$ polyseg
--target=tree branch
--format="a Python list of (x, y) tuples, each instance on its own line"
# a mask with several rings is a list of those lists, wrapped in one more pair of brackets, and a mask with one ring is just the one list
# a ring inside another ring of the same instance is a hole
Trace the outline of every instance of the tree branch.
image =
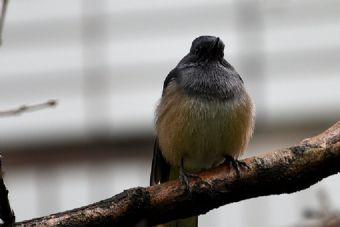
[(5, 18), (7, 9), (8, 3), (9, 0), (2, 0), (2, 6), (0, 18), (0, 47), (2, 44), (2, 37), (4, 25)]
[(4, 225), (9, 225), (14, 223), (15, 221), (15, 215), (12, 209), (11, 209), (8, 197), (8, 191), (5, 185), (3, 180), (2, 163), (2, 158), (0, 154), (0, 218), (4, 223)]
[(14, 224), (15, 227), (44, 226), (93, 227), (132, 226), (138, 223), (146, 223), (150, 225), (161, 223), (178, 218), (188, 217), (192, 215), (203, 214), (210, 210), (226, 204), (261, 196), (295, 192), (306, 188), (331, 175), (340, 172), (340, 121), (318, 136), (303, 140), (300, 144), (290, 147), (276, 150), (272, 152), (248, 158), (243, 161), (250, 165), (250, 169), (242, 169), (239, 176), (229, 165), (222, 165), (216, 168), (200, 173), (203, 181), (190, 179), (191, 193), (183, 187), (178, 180), (144, 188), (133, 188), (125, 191), (113, 197), (88, 206), (40, 218)]
[(47, 108), (51, 107), (55, 107), (57, 105), (57, 101), (55, 100), (49, 100), (49, 101), (42, 103), (30, 105), (23, 105), (14, 109), (2, 111), (0, 111), (0, 117), (4, 117), (13, 116), (19, 115), (25, 112), (29, 112), (36, 111)]

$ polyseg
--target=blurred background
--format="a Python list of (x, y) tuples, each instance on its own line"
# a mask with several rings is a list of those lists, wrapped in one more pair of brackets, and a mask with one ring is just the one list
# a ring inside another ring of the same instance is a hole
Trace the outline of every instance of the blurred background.
[[(58, 107), (12, 117), (0, 118), (0, 151), (3, 156), (5, 180), (10, 192), (10, 199), (18, 221), (82, 206), (111, 196), (131, 187), (148, 185), (153, 145), (153, 121), (154, 111), (161, 94), (163, 81), (167, 74), (189, 50), (192, 40), (199, 35), (218, 35), (226, 44), (225, 57), (240, 73), (257, 107), (256, 131), (245, 156), (250, 156), (276, 148), (292, 145), (304, 138), (319, 133), (340, 119), (340, 37), (340, 0), (270, 0), (189, 0), (185, 1), (179, 0), (103, 0), (99, 1), (85, 0), (10, 0), (4, 28), (3, 44), (0, 49), (0, 110), (6, 110), (25, 104), (35, 104), (51, 99), (58, 99)], [(272, 227), (295, 226), (307, 222), (302, 215), (306, 209), (319, 209), (318, 195), (321, 191), (326, 194), (334, 209), (340, 209), (340, 176), (333, 176), (304, 191), (288, 195), (262, 197), (224, 206), (200, 217), (199, 226)]]

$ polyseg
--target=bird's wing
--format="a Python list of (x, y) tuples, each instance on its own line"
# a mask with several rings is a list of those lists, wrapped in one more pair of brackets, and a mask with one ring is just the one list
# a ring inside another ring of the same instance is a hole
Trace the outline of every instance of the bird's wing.
[[(154, 148), (152, 164), (151, 172), (150, 177), (150, 185), (153, 185), (164, 182), (169, 180), (170, 172), (170, 166), (167, 162), (163, 156), (158, 142), (158, 138), (156, 138), (154, 144)], [(165, 79), (163, 86), (163, 89), (162, 96), (164, 96), (164, 93), (169, 83), (174, 80), (178, 78), (178, 72), (177, 68), (172, 69)]]
[(158, 139), (156, 137), (154, 145), (154, 150), (152, 164), (150, 179), (150, 185), (153, 185), (164, 182), (169, 180), (170, 170), (170, 166), (164, 158), (161, 151), (158, 143)]

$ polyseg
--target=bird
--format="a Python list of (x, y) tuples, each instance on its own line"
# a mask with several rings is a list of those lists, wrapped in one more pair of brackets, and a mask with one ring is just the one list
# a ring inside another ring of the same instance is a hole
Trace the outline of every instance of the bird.
[[(254, 131), (255, 113), (255, 106), (245, 87), (243, 80), (231, 64), (225, 60), (224, 55), (225, 45), (219, 37), (206, 35), (198, 37), (192, 41), (190, 50), (169, 73), (164, 80), (162, 95), (155, 112), (155, 139), (150, 179), (150, 185), (154, 185), (179, 178), (185, 186), (189, 187), (188, 178), (197, 176), (199, 172), (219, 165), (225, 162), (231, 162), (233, 166), (238, 168), (242, 162), (236, 159), (245, 151)], [(198, 216), (187, 218), (175, 220), (158, 226), (173, 227), (198, 227)]]

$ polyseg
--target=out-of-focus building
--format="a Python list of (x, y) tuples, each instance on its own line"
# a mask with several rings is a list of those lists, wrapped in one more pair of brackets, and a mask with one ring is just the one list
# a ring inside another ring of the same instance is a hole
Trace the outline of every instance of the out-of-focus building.
[[(49, 99), (56, 99), (60, 102), (56, 108), (43, 110), (14, 117), (0, 118), (0, 150), (4, 157), (5, 180), (10, 190), (10, 198), (18, 220), (22, 220), (77, 207), (109, 197), (129, 187), (148, 185), (153, 142), (153, 113), (160, 95), (165, 76), (189, 50), (192, 40), (199, 35), (218, 35), (226, 44), (225, 57), (241, 74), (257, 106), (257, 120), (255, 134), (246, 156), (293, 144), (306, 137), (311, 136), (325, 129), (340, 118), (340, 63), (340, 1), (334, 0), (269, 1), (263, 0), (212, 0), (164, 1), (148, 0), (140, 1), (104, 0), (100, 1), (80, 0), (71, 1), (61, 0), (12, 0), (9, 5), (4, 30), (3, 44), (0, 49), (0, 110), (6, 110), (20, 105), (43, 102)], [(224, 206), (200, 217), (199, 226), (278, 227), (292, 225), (301, 222), (303, 209), (317, 206), (316, 193), (321, 189), (327, 192), (335, 206), (340, 207), (340, 177), (334, 175), (307, 190), (289, 195), (262, 197)]]

